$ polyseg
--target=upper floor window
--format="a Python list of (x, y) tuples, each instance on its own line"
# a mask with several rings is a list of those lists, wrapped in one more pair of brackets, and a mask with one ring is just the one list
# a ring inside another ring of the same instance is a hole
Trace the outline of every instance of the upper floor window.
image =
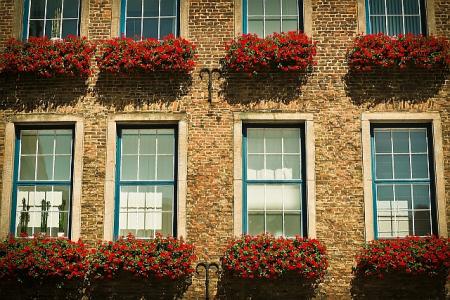
[(11, 228), (11, 232), (18, 236), (24, 233), (31, 235), (38, 233), (44, 233), (51, 236), (69, 236), (70, 230), (69, 226), (70, 222), (72, 179), (73, 129), (57, 128), (48, 128), (38, 129), (24, 128), (17, 131), (13, 197), (13, 206)]
[(261, 37), (264, 37), (276, 32), (303, 31), (303, 0), (244, 0), (243, 4), (244, 18), (244, 33), (254, 33)]
[(172, 127), (157, 128), (153, 127), (143, 128), (118, 128), (116, 200), (115, 228), (114, 237), (125, 236), (130, 233), (139, 238), (153, 238), (159, 233), (172, 236), (176, 235), (176, 156), (176, 128)]
[(139, 40), (149, 38), (161, 39), (170, 34), (178, 35), (179, 0), (122, 0), (121, 35)]
[(303, 128), (296, 126), (266, 126), (248, 125), (243, 127), (244, 146), (244, 232), (248, 234), (256, 234), (267, 232), (279, 236), (292, 237), (296, 235), (306, 235), (306, 216), (304, 152), (304, 135)]
[(436, 211), (434, 200), (434, 184), (432, 150), (432, 135), (430, 127), (419, 125), (400, 126), (378, 125), (372, 127), (373, 186), (375, 205), (375, 237), (382, 238), (402, 237), (409, 235), (417, 235), (422, 236), (432, 234), (437, 234)]
[(63, 38), (69, 35), (79, 35), (80, 4), (80, 0), (25, 0), (24, 15), (23, 38), (34, 37), (39, 37), (46, 36), (50, 38)]
[(413, 33), (414, 34), (426, 34), (426, 13), (425, 0), (366, 0), (368, 29), (368, 33), (384, 33), (393, 36), (401, 34)]

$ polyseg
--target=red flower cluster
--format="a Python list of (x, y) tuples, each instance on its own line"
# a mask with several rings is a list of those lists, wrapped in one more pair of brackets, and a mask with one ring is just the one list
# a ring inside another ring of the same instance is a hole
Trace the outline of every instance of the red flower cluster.
[(257, 236), (245, 236), (231, 242), (221, 260), (224, 270), (234, 276), (246, 279), (261, 278), (278, 278), (288, 274), (294, 274), (302, 278), (316, 281), (322, 279), (328, 266), (325, 247), (316, 240), (310, 240), (299, 237), (294, 239), (276, 238), (270, 235), (261, 235)]
[(91, 274), (96, 278), (112, 278), (122, 271), (130, 272), (134, 275), (145, 278), (152, 277), (170, 279), (179, 279), (187, 276), (193, 272), (192, 264), (196, 257), (194, 254), (194, 246), (183, 241), (170, 237), (163, 237), (159, 235), (154, 239), (150, 240), (144, 240), (136, 239), (131, 235), (125, 238), (121, 238), (115, 242), (107, 242), (99, 244), (94, 254), (89, 258), (91, 267)]
[(182, 38), (176, 38), (172, 35), (169, 35), (161, 41), (154, 39), (147, 39), (140, 41), (136, 41), (130, 38), (120, 38), (104, 41), (101, 50), (101, 55), (97, 57), (97, 63), (100, 70), (112, 73), (149, 72), (159, 71), (166, 72), (184, 72), (186, 73), (194, 69), (195, 63), (195, 45), (188, 41)]
[(353, 47), (347, 52), (347, 60), (351, 69), (362, 71), (371, 71), (373, 67), (378, 66), (387, 68), (398, 67), (402, 69), (412, 66), (429, 69), (433, 67), (450, 67), (450, 44), (446, 39), (429, 36), (414, 35), (410, 34), (393, 37), (381, 33), (375, 34), (360, 36), (355, 39)]
[(362, 251), (357, 257), (356, 267), (353, 268), (353, 272), (358, 275), (369, 276), (377, 276), (381, 277), (390, 272), (412, 274), (416, 275), (420, 274), (430, 276), (442, 275), (447, 276), (450, 266), (450, 239), (434, 237), (408, 237), (404, 238), (389, 240), (379, 240), (373, 241), (366, 245)]
[(25, 42), (12, 39), (8, 42), (5, 50), (0, 55), (0, 73), (11, 74), (22, 74), (24, 73), (35, 74), (40, 77), (50, 78), (58, 75), (79, 76), (81, 77), (90, 75), (90, 62), (96, 47), (85, 38), (81, 38), (70, 36), (65, 39), (59, 40), (50, 40), (46, 37), (31, 37)]
[(36, 236), (33, 238), (18, 238), (11, 237), (0, 243), (0, 280), (15, 279), (21, 281), (29, 279), (40, 280), (51, 278), (62, 280), (76, 278), (84, 278), (88, 269), (88, 263), (86, 259), (89, 252), (81, 241), (76, 243), (64, 238), (51, 238), (43, 236)]
[(245, 34), (226, 44), (226, 55), (221, 61), (224, 70), (234, 72), (242, 72), (251, 74), (255, 74), (259, 72), (275, 72), (279, 71), (286, 72), (296, 72), (305, 70), (314, 64), (313, 58), (316, 54), (316, 45), (305, 34), (297, 32), (290, 32), (286, 33), (275, 33), (265, 38), (260, 38), (256, 35), (252, 34)]

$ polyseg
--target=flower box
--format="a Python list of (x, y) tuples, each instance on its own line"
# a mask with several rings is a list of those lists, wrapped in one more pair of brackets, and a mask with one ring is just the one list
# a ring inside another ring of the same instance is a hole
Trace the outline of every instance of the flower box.
[(252, 74), (276, 72), (296, 72), (305, 71), (316, 63), (312, 60), (316, 54), (316, 45), (305, 34), (298, 32), (288, 32), (286, 33), (275, 33), (264, 38), (261, 38), (253, 34), (245, 34), (231, 41), (226, 44), (226, 55), (221, 61), (222, 68), (226, 72), (232, 72)]
[(347, 57), (348, 64), (351, 70), (360, 71), (370, 71), (377, 67), (406, 69), (414, 67), (427, 69), (436, 68), (448, 68), (450, 65), (450, 45), (447, 39), (429, 36), (414, 35), (410, 34), (393, 37), (381, 33), (379, 34), (371, 34), (357, 37), (354, 42), (354, 45), (348, 50)]
[(160, 41), (153, 39), (147, 39), (140, 41), (136, 41), (130, 38), (117, 38), (104, 41), (100, 47), (100, 53), (97, 59), (97, 64), (101, 72), (117, 73), (154, 72), (187, 73), (193, 70), (195, 64), (194, 60), (196, 56), (195, 45), (183, 38), (177, 38), (172, 35), (169, 35)]
[(46, 78), (59, 76), (80, 77), (86, 77), (91, 74), (90, 63), (96, 47), (85, 38), (81, 38), (70, 36), (60, 40), (51, 40), (46, 37), (30, 37), (27, 41), (9, 40), (4, 51), (0, 55), (0, 73), (7, 75), (15, 75), (28, 74)]

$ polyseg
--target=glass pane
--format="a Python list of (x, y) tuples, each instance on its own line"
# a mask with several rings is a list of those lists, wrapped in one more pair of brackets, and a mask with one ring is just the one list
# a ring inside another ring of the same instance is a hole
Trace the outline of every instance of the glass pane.
[(174, 172), (173, 165), (173, 157), (172, 155), (169, 155), (165, 156), (158, 156), (157, 161), (157, 180), (173, 180), (173, 170)]
[(63, 17), (66, 18), (78, 18), (79, 5), (79, 1), (77, 0), (64, 0), (64, 6)]
[(270, 185), (266, 185), (266, 210), (282, 210), (283, 208), (283, 187), (282, 185), (268, 184)]
[(127, 18), (130, 17), (141, 17), (142, 15), (142, 0), (127, 0), (126, 7), (127, 5)]
[[(49, 223), (49, 215), (48, 211), (49, 211), (52, 205), (52, 186), (37, 186), (35, 196), (35, 205), (40, 213), (36, 217), (38, 218), (34, 220), (33, 225), (38, 225), (37, 232), (42, 232), (51, 233), (48, 229), (50, 227), (51, 221)], [(39, 223), (36, 221), (39, 220)]]
[(140, 156), (139, 159), (139, 180), (154, 180), (155, 178), (155, 166), (156, 156), (149, 156), (145, 155), (147, 156)]
[(38, 156), (37, 161), (37, 180), (49, 180), (53, 179), (53, 156)]
[(266, 170), (265, 179), (283, 179), (282, 159), (282, 155), (266, 155)]
[(263, 15), (263, 0), (248, 0), (248, 15)]
[(284, 185), (283, 188), (283, 198), (284, 210), (300, 210), (301, 208), (301, 195), (300, 186), (298, 185)]
[(286, 153), (300, 153), (300, 141), (299, 130), (297, 129), (284, 129), (283, 132), (283, 152)]
[(394, 201), (393, 185), (378, 185), (377, 188), (377, 200), (380, 201)]
[(392, 174), (392, 159), (391, 155), (376, 155), (376, 178), (381, 179), (391, 179), (393, 178)]
[(264, 210), (265, 208), (265, 186), (263, 185), (248, 185), (247, 196), (247, 209), (250, 210)]
[(64, 38), (68, 36), (69, 35), (78, 35), (78, 20), (64, 20), (62, 26), (62, 38)]
[(377, 222), (378, 228), (378, 237), (383, 238), (393, 237), (392, 231), (393, 229), (393, 222), (391, 218), (389, 217), (379, 217)]
[(265, 178), (264, 169), (264, 155), (248, 155), (248, 163), (247, 178), (250, 179), (263, 179)]
[(139, 136), (136, 134), (125, 134), (125, 132), (122, 136), (122, 154), (137, 154), (139, 149), (138, 144)]
[(405, 33), (421, 34), (422, 33), (421, 22), (420, 16), (406, 16), (405, 19)]
[(374, 132), (375, 144), (375, 149), (376, 153), (392, 153), (391, 139), (391, 135), (390, 131), (376, 131)]
[(429, 178), (428, 173), (428, 156), (425, 154), (414, 154), (411, 156), (412, 168), (412, 177), (415, 178)]
[(176, 18), (166, 18), (164, 19), (160, 19), (160, 39), (164, 38), (165, 37), (170, 34), (172, 34), (176, 35)]
[(71, 156), (65, 155), (63, 156), (56, 156), (55, 159), (55, 169), (54, 180), (70, 180), (71, 176)]
[(387, 14), (396, 15), (401, 15), (402, 13), (402, 0), (388, 0), (387, 2), (386, 0)]
[(43, 36), (44, 32), (44, 21), (42, 21), (30, 20), (29, 25), (29, 36), (32, 37), (39, 37)]
[(298, 21), (296, 19), (290, 20), (283, 19), (282, 26), (282, 31), (284, 32), (293, 31), (297, 31), (298, 29)]
[(282, 214), (280, 213), (267, 213), (266, 227), (266, 231), (276, 236), (281, 236), (283, 233), (283, 223)]
[(162, 210), (165, 211), (173, 211), (173, 204), (174, 190), (173, 186), (158, 186), (157, 185), (156, 190), (155, 198), (160, 199), (158, 198), (162, 197)]
[(140, 139), (140, 145), (139, 150), (140, 154), (156, 154), (156, 135), (148, 134), (142, 134), (141, 132)]
[(369, 4), (370, 10), (371, 15), (378, 14), (385, 14), (385, 4), (384, 0), (369, 0)]
[(143, 38), (151, 38), (158, 39), (158, 19), (154, 18), (156, 19), (144, 19), (143, 30)]
[(264, 212), (249, 212), (248, 219), (248, 234), (252, 235), (256, 235), (262, 233), (264, 233)]
[(70, 188), (67, 186), (55, 186), (52, 197), (52, 206), (55, 206), (56, 209), (52, 211), (56, 211), (52, 218), (52, 223), (53, 223), (51, 227), (57, 227), (57, 236), (63, 236), (67, 237), (68, 235), (69, 214), (70, 200)]
[(50, 38), (59, 38), (61, 33), (61, 27), (60, 29), (61, 23), (61, 19), (56, 20), (51, 20), (47, 19), (45, 25), (45, 36), (49, 37)]
[(20, 180), (34, 180), (35, 178), (35, 171), (36, 157), (34, 156), (21, 156), (20, 161)]
[(72, 146), (72, 136), (70, 135), (56, 135), (56, 142), (55, 153), (58, 154), (71, 154)]
[(414, 205), (414, 209), (430, 209), (430, 204), (431, 206), (430, 199), (430, 194), (429, 185), (428, 185), (422, 184), (424, 185), (413, 185), (413, 193)]
[(259, 37), (263, 37), (264, 36), (263, 25), (263, 21), (259, 19), (249, 19), (248, 24), (248, 33), (252, 33), (258, 35)]
[(36, 144), (37, 140), (36, 133), (34, 132), (22, 132), (21, 141), (21, 154), (36, 154)]
[(404, 9), (404, 13), (408, 15), (409, 14), (420, 14), (419, 7), (419, 1), (421, 0), (403, 0)]
[(300, 214), (285, 214), (284, 218), (285, 226), (285, 233), (284, 233), (286, 237), (292, 237), (297, 235), (301, 235), (301, 218)]
[(284, 15), (298, 15), (298, 5), (297, 1), (299, 0), (282, 0), (283, 14)]
[(431, 233), (431, 229), (430, 212), (428, 211), (417, 211), (419, 212), (414, 212), (415, 222), (415, 235), (421, 236), (430, 235)]
[(396, 179), (409, 178), (411, 178), (410, 168), (410, 164), (409, 155), (394, 155), (394, 175)]
[(265, 131), (266, 145), (266, 153), (281, 153), (282, 151), (282, 139), (281, 137), (282, 131), (278, 129), (266, 129)]
[(50, 19), (61, 19), (62, 17), (62, 10), (61, 12), (62, 6), (62, 1), (60, 0), (47, 0), (47, 14), (46, 12), (47, 17), (45, 18)]
[(124, 180), (137, 180), (137, 173), (138, 167), (137, 165), (138, 157), (133, 155), (134, 156), (123, 156), (122, 159), (122, 167), (121, 165), (122, 170), (121, 179)]
[(284, 165), (283, 166), (283, 175), (284, 173), (283, 179), (299, 179), (301, 178), (300, 171), (300, 156), (298, 155), (284, 155), (283, 160)]
[(160, 7), (161, 14), (159, 15), (164, 16), (176, 16), (176, 4), (177, 0), (161, 0), (161, 9)]
[(45, 0), (31, 0), (30, 17), (30, 19), (44, 19), (45, 11)]
[(277, 32), (281, 32), (281, 21), (280, 19), (274, 20), (267, 20), (266, 18), (266, 27), (265, 31), (266, 35), (273, 34), (271, 33)]
[(403, 26), (402, 21), (403, 23), (402, 17), (390, 17), (389, 15), (388, 20), (388, 34), (392, 36), (402, 34), (403, 32)]
[(158, 138), (158, 154), (173, 154), (174, 152), (174, 136), (172, 135), (159, 135)]
[(54, 137), (53, 133), (45, 133), (43, 134), (39, 133), (38, 138), (38, 154), (53, 154), (54, 142)]
[(16, 209), (18, 216), (16, 220), (17, 225), (16, 230), (17, 235), (24, 233), (32, 234), (30, 226), (32, 227), (30, 223), (31, 219), (30, 212), (31, 209), (34, 205), (34, 186), (32, 187), (18, 187), (17, 192), (17, 209)]
[(141, 38), (141, 19), (127, 19), (126, 22), (126, 37), (133, 38), (137, 40), (140, 40)]
[(393, 149), (394, 153), (409, 153), (409, 131), (393, 131), (392, 133), (393, 145)]
[(395, 195), (396, 201), (394, 207), (398, 210), (403, 210), (412, 209), (411, 187), (410, 185), (409, 185), (395, 185)]
[(158, 10), (159, 12), (159, 7), (158, 0), (144, 0), (144, 17), (158, 17), (159, 15)]
[(411, 149), (412, 153), (422, 152), (427, 152), (427, 144), (426, 131), (424, 130), (411, 130), (410, 134), (411, 140)]
[(398, 237), (402, 237), (413, 234), (412, 217), (412, 213), (407, 211), (401, 211), (396, 213), (396, 219), (394, 219), (393, 226), (393, 234)]
[[(168, 212), (163, 212), (162, 215), (162, 230), (159, 232), (162, 234), (165, 236), (172, 236), (173, 234), (172, 226), (173, 222), (172, 217), (172, 213)], [(156, 231), (158, 232), (160, 231)]]
[(280, 0), (265, 0), (265, 15), (277, 15), (277, 16), (281, 15), (281, 9)]
[(370, 17), (371, 23), (371, 33), (375, 34), (378, 33), (387, 33), (386, 26), (386, 18), (382, 16), (378, 16), (374, 17)]
[(248, 129), (248, 133), (247, 144), (248, 150), (247, 148), (248, 153), (264, 153), (264, 129)]

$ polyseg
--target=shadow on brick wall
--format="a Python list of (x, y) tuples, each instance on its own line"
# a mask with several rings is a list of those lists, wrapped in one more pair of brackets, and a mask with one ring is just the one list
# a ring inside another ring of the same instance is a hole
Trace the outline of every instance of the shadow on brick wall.
[(351, 290), (352, 298), (357, 300), (361, 299), (402, 299), (406, 300), (439, 299), (446, 299), (446, 290), (445, 286), (446, 282), (446, 276), (430, 277), (417, 275), (395, 274), (387, 274), (381, 279), (375, 276), (367, 278), (354, 277), (352, 281)]
[(39, 78), (29, 75), (18, 77), (8, 77), (4, 76), (0, 77), (0, 110), (6, 109), (18, 112), (30, 112), (37, 109), (46, 110), (52, 110), (62, 106), (72, 106), (82, 97), (86, 94), (87, 89), (86, 80), (81, 78), (64, 77), (48, 78)]
[(305, 84), (309, 76), (309, 73), (279, 73), (273, 73), (261, 74), (250, 76), (248, 74), (234, 73), (224, 74), (221, 89), (221, 94), (227, 102), (231, 104), (246, 103), (252, 103), (262, 101), (278, 101), (284, 103), (288, 103), (299, 98), (302, 92), (301, 89)]
[(448, 73), (444, 69), (430, 70), (419, 69), (395, 70), (387, 70), (379, 68), (368, 72), (355, 72), (350, 70), (344, 78), (346, 86), (346, 93), (352, 100), (355, 105), (369, 104), (374, 106), (380, 103), (397, 100), (406, 101), (417, 103), (423, 102), (437, 95), (445, 83)]
[(145, 74), (118, 74), (100, 73), (95, 87), (93, 92), (97, 95), (97, 99), (104, 105), (108, 107), (113, 107), (119, 110), (129, 105), (140, 106), (144, 104), (157, 103), (167, 104), (176, 100), (188, 94), (192, 83), (192, 78), (190, 74), (157, 73)]

